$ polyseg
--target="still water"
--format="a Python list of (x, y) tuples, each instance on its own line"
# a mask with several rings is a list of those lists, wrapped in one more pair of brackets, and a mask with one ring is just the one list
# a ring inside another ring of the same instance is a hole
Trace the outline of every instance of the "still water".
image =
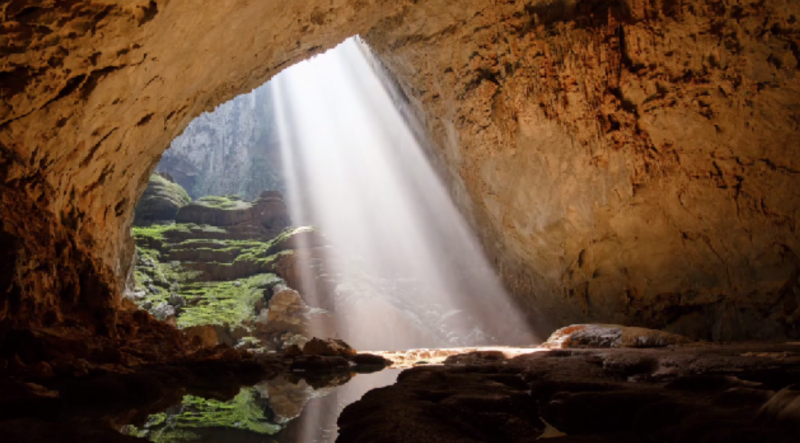
[(324, 379), (307, 380), (291, 374), (283, 374), (248, 387), (243, 387), (234, 398), (226, 401), (189, 395), (184, 396), (180, 403), (170, 406), (163, 411), (149, 416), (143, 424), (123, 426), (121, 433), (142, 437), (157, 443), (319, 443), (335, 442), (337, 435), (337, 418), (345, 407), (359, 399), (369, 390), (393, 384), (401, 369), (386, 369), (382, 371), (366, 374), (341, 374), (328, 376)]

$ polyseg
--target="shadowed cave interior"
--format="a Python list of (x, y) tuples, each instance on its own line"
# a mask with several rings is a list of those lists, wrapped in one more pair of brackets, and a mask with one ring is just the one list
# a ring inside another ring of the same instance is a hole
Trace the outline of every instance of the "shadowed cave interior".
[(800, 430), (800, 263), (797, 258), (800, 154), (800, 6), (787, 0), (659, 1), (627, 0), (445, 1), (220, 2), (213, 7), (197, 1), (75, 2), (4, 2), (0, 52), (0, 435), (4, 441), (203, 442), (524, 442), (547, 439), (560, 442), (794, 442)]

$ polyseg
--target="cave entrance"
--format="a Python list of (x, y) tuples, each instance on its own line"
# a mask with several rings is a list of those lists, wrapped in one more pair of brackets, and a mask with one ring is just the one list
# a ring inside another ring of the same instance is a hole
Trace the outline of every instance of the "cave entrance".
[(128, 293), (141, 307), (199, 337), (210, 336), (212, 326), (219, 341), (238, 346), (260, 346), (277, 351), (317, 336), (341, 338), (359, 350), (386, 350), (498, 345), (530, 345), (534, 341), (484, 256), (480, 246), (434, 171), (423, 147), (425, 135), (407, 111), (402, 94), (364, 42), (353, 37), (326, 53), (290, 67), (265, 85), (197, 118), (165, 153), (137, 209), (134, 233), (139, 252), (134, 289)]
[[(479, 346), (532, 345), (534, 340), (482, 253), (480, 246), (432, 166), (424, 146), (426, 136), (407, 109), (404, 96), (365, 43), (353, 37), (324, 54), (290, 67), (266, 84), (248, 94), (242, 95), (193, 121), (164, 154), (136, 210), (134, 234), (138, 253), (133, 289), (126, 295), (143, 308), (183, 329), (188, 337), (211, 344), (224, 343), (255, 352), (293, 352), (314, 337), (339, 338), (358, 350), (381, 351), (402, 366), (422, 361), (432, 363)], [(127, 426), (122, 432), (158, 439), (184, 430), (185, 411), (260, 409), (264, 411), (238, 422), (257, 432), (278, 434), (287, 441), (327, 441), (336, 435), (336, 419), (342, 408), (373, 388), (393, 383), (399, 370), (390, 369), (357, 378), (324, 394), (305, 384), (279, 377), (242, 390), (232, 403), (220, 404), (190, 397), (182, 399), (181, 412), (151, 417), (143, 429)], [(287, 392), (295, 399), (288, 406), (282, 398)]]

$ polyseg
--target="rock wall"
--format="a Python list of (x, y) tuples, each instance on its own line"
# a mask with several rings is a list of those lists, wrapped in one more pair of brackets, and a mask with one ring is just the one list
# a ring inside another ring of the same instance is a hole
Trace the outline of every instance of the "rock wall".
[(547, 2), (455, 3), (449, 6), (423, 4), (375, 28), (365, 37), (398, 80), (418, 117), (425, 122), (460, 206), (469, 209), (492, 259), (519, 300), (536, 314), (533, 319), (562, 325), (580, 319), (659, 327), (702, 338), (731, 339), (798, 336), (798, 309), (800, 173), (800, 50), (800, 4), (783, 1), (564, 1)]
[(240, 195), (246, 199), (253, 200), (264, 190), (276, 190), (286, 195), (286, 188), (282, 176), (279, 140), (274, 118), (274, 107), (270, 86), (263, 86), (247, 94), (239, 96), (219, 106), (212, 112), (204, 113), (192, 121), (182, 134), (173, 141), (163, 155), (156, 169), (169, 174), (196, 199), (208, 195)]
[(161, 154), (194, 116), (261, 84), (288, 65), (323, 51), (355, 33), (363, 34), (395, 77), (429, 134), (456, 201), (479, 232), (490, 257), (535, 324), (544, 328), (579, 321), (598, 320), (662, 327), (691, 335), (718, 338), (766, 338), (798, 334), (798, 209), (797, 173), (800, 169), (800, 81), (797, 77), (800, 39), (800, 5), (790, 0), (697, 0), (411, 1), (359, 0), (258, 2), (181, 0), (32, 2), (25, 0), (3, 3), (0, 36), (0, 256), (13, 271), (0, 270), (0, 317), (19, 324), (58, 323), (70, 315), (109, 331), (133, 250), (129, 232), (134, 206)]

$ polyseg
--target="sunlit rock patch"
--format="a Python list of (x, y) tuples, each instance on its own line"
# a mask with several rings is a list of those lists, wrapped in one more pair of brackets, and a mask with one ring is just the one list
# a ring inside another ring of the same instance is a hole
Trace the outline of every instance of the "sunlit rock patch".
[(392, 351), (375, 351), (371, 353), (392, 361), (391, 368), (407, 368), (428, 365), (442, 365), (448, 362), (456, 364), (464, 359), (459, 356), (469, 355), (473, 356), (477, 355), (482, 359), (500, 361), (513, 358), (522, 355), (548, 351), (548, 349), (537, 347), (524, 348), (500, 346), (493, 346), (489, 347), (470, 347), (448, 348), (427, 348)]
[(553, 349), (570, 348), (654, 348), (689, 343), (694, 341), (684, 336), (663, 331), (645, 328), (606, 324), (581, 324), (572, 325), (556, 330), (541, 347)]

